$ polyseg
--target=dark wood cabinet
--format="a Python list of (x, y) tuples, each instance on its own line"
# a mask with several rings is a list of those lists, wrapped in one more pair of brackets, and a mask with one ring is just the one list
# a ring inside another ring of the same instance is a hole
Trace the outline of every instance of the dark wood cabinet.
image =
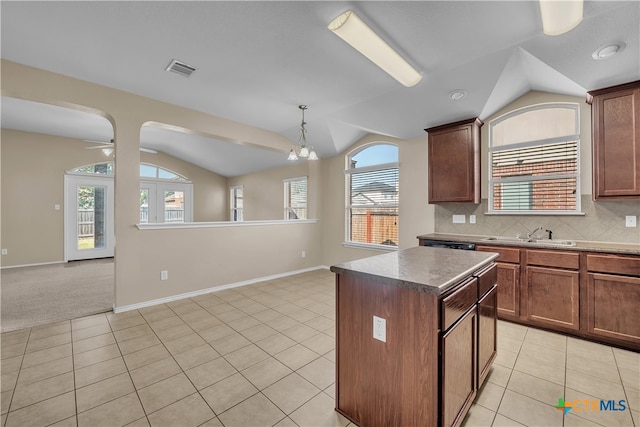
[[(491, 366), (496, 354), (496, 270), (494, 262), (486, 264), (442, 294), (438, 295), (393, 285), (376, 277), (358, 277), (348, 274), (336, 274), (336, 410), (359, 426), (460, 426)], [(386, 319), (386, 343), (373, 338), (372, 315)]]
[(580, 328), (579, 254), (575, 252), (552, 250), (525, 250), (525, 279), (523, 296), (526, 302), (524, 317), (528, 322), (560, 330), (577, 332)]
[(496, 261), (497, 271), (497, 314), (500, 319), (511, 320), (519, 319), (520, 313), (520, 250), (516, 248), (512, 248), (477, 245), (476, 250), (488, 252), (496, 252), (500, 254)]
[[(553, 249), (538, 249), (483, 245), (477, 245), (475, 250), (500, 253), (496, 261), (497, 271), (497, 318), (570, 334), (576, 336), (632, 349), (636, 351), (640, 350), (640, 256)], [(482, 307), (478, 303), (479, 325), (483, 324)], [(479, 350), (482, 344), (482, 335), (479, 334)], [(482, 360), (482, 350), (477, 357)], [(480, 375), (483, 369), (479, 366)]]
[(586, 278), (583, 282), (586, 288), (586, 305), (584, 314), (586, 318), (586, 334), (609, 340), (614, 343), (623, 343), (631, 346), (636, 349), (640, 349), (640, 258), (634, 257), (596, 254), (588, 254), (586, 258), (587, 262), (587, 271)]
[(593, 196), (595, 200), (617, 200), (636, 199), (640, 198), (640, 81), (589, 92), (587, 100), (592, 104), (592, 135), (593, 157)]
[(526, 319), (532, 324), (538, 324), (556, 329), (563, 330), (579, 331), (579, 272), (555, 268), (527, 266), (526, 278), (527, 296)]
[(483, 124), (481, 120), (476, 118), (425, 129), (428, 134), (428, 179), (429, 195), (428, 202), (432, 204), (445, 203), (480, 203), (480, 129)]
[(459, 321), (442, 336), (441, 343), (442, 357), (441, 355), (442, 382), (441, 391), (442, 395), (441, 402), (442, 426), (457, 426), (461, 424), (476, 395), (477, 387), (477, 358), (476, 354), (477, 348), (476, 342), (477, 338), (477, 311), (474, 304), (474, 309), (470, 309)]
[(498, 287), (494, 284), (491, 288), (478, 302), (478, 353), (477, 357), (478, 361), (477, 373), (478, 377), (478, 388), (480, 388), (486, 377), (497, 354), (497, 305)]

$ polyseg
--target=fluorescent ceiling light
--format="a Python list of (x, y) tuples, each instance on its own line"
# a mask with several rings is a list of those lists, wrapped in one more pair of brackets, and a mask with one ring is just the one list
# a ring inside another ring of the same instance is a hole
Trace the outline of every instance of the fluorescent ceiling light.
[(543, 30), (544, 34), (554, 36), (563, 34), (575, 28), (583, 19), (583, 0), (539, 0)]
[(422, 81), (422, 75), (416, 70), (381, 38), (364, 22), (353, 11), (348, 11), (335, 18), (328, 26), (329, 29), (390, 75), (406, 87), (411, 87)]

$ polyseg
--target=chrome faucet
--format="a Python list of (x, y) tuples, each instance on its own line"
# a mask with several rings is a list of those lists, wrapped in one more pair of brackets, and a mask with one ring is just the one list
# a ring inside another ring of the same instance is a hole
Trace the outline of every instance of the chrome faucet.
[(543, 227), (541, 225), (531, 232), (527, 233), (527, 239), (532, 240), (530, 239), (536, 240), (540, 239), (539, 238), (535, 236), (537, 232), (542, 231)]

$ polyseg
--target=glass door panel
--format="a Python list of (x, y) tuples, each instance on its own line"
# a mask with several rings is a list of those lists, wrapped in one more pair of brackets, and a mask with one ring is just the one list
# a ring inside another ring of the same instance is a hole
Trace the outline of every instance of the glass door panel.
[(184, 192), (182, 191), (166, 190), (164, 193), (164, 205), (165, 223), (184, 223)]
[(149, 188), (140, 188), (140, 207), (139, 214), (140, 212), (139, 224), (145, 224), (149, 223)]
[(67, 195), (65, 227), (66, 243), (65, 259), (74, 260), (107, 257), (113, 256), (114, 231), (113, 226), (113, 179), (75, 176), (65, 176), (65, 190)]
[(77, 188), (77, 224), (78, 228), (77, 237), (77, 250), (94, 249), (98, 248), (103, 249), (106, 245), (106, 228), (105, 217), (106, 195), (107, 191), (105, 186), (93, 186), (79, 185)]

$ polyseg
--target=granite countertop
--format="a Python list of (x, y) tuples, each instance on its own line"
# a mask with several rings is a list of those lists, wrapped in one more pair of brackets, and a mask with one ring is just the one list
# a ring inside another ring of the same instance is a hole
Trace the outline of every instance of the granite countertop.
[(546, 240), (542, 240), (532, 243), (516, 240), (486, 240), (491, 237), (500, 237), (498, 236), (474, 235), (433, 233), (417, 236), (418, 239), (426, 239), (446, 241), (463, 242), (494, 246), (504, 246), (534, 248), (555, 249), (573, 251), (585, 251), (592, 252), (611, 253), (625, 255), (633, 255), (640, 256), (640, 244), (618, 243), (575, 240), (575, 246), (569, 246), (554, 244), (550, 241)]
[(443, 293), (488, 264), (499, 255), (494, 253), (423, 247), (419, 246), (399, 251), (388, 253), (331, 266), (330, 270), (335, 273), (368, 279), (372, 279), (385, 284), (407, 288), (432, 294), (439, 295)]

